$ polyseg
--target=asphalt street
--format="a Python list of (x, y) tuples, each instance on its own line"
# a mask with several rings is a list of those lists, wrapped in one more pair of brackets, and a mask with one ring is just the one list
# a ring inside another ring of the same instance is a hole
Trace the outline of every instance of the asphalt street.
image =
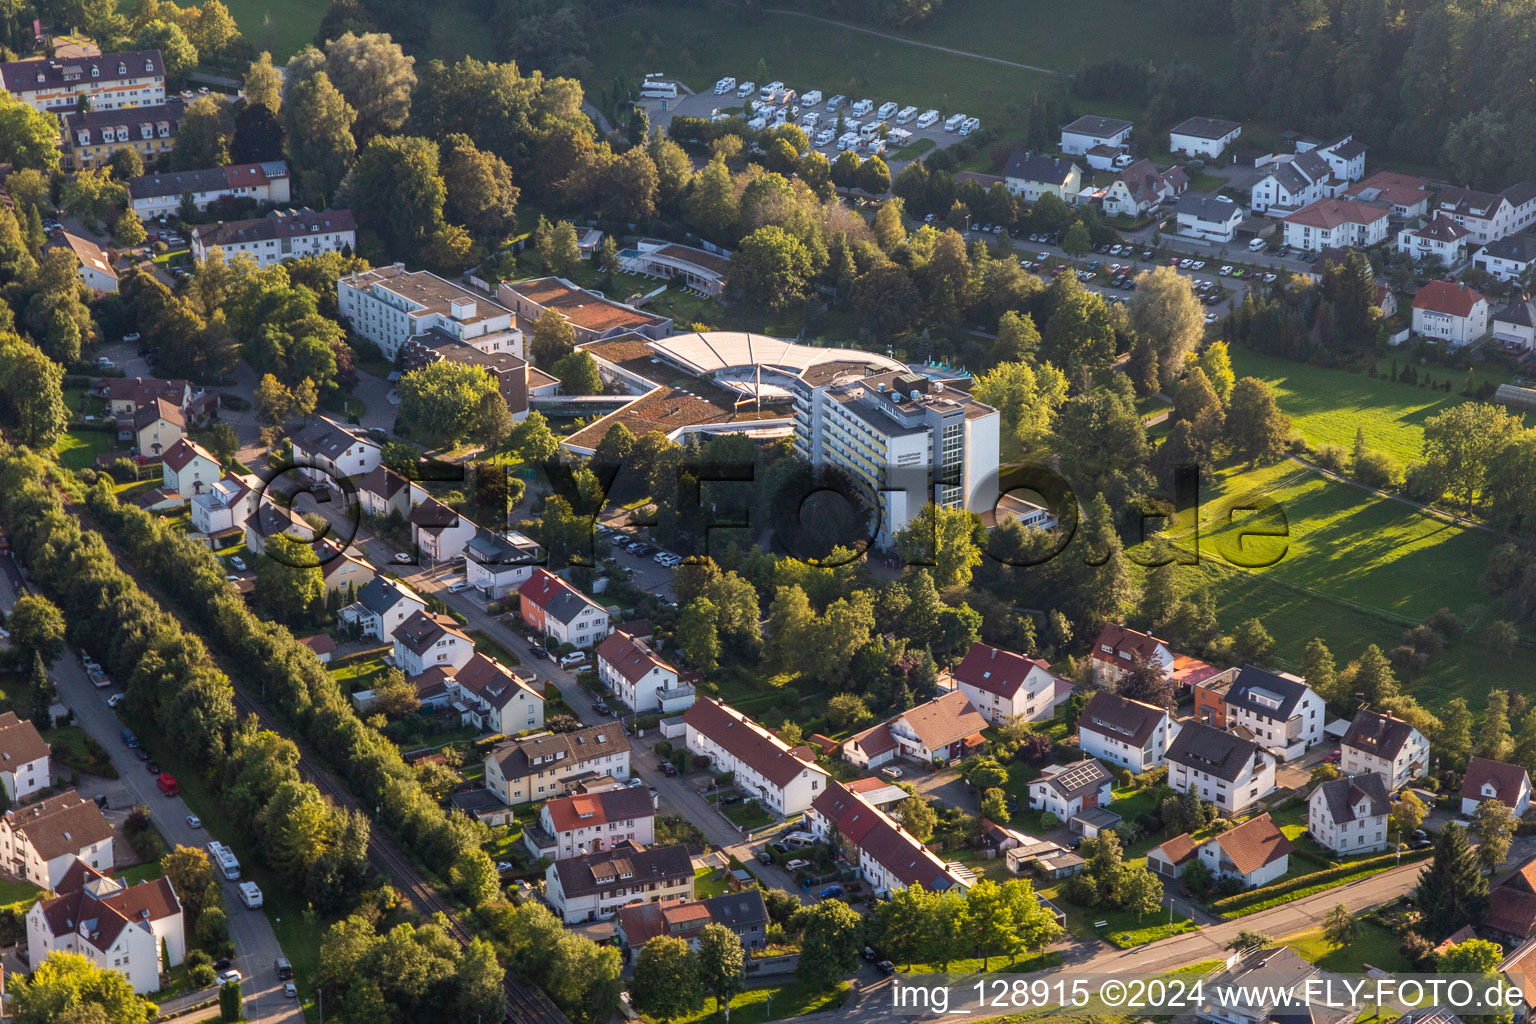
[[(135, 804), (148, 806), (155, 823), (171, 847), (181, 845), (200, 848), (216, 837), (190, 826), (185, 819), (191, 812), (181, 798), (161, 794), (153, 779), (119, 737), (123, 724), (105, 701), (121, 687), (97, 688), (90, 680), (76, 650), (71, 649), (52, 666), (50, 673), (62, 702), (75, 713), (75, 722), (104, 745), (121, 778), (111, 788), (126, 788)], [(297, 1001), (285, 997), (272, 965), (282, 951), (264, 911), (247, 909), (241, 902), (235, 883), (221, 880), (228, 906), (230, 935), (236, 950), (232, 965), (242, 972), (245, 1017), (254, 1024), (303, 1024), (303, 1015)], [(0, 600), (8, 613), (16, 600), (21, 582), (20, 571), (8, 554), (0, 557)]]

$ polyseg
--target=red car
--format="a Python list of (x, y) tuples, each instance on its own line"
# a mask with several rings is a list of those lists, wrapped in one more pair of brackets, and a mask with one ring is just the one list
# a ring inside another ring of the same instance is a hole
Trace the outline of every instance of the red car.
[(163, 773), (157, 777), (157, 785), (163, 794), (170, 796), (176, 796), (180, 790), (177, 782), (171, 774), (167, 773)]
[(1338, 763), (1341, 759), (1341, 750), (1337, 749), (1333, 749), (1325, 758), (1326, 763)]

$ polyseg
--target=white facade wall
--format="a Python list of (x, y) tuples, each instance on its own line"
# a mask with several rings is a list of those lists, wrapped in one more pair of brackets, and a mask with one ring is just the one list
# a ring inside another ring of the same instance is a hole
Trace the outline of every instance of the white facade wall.
[(736, 788), (758, 799), (765, 808), (780, 816), (804, 812), (823, 790), (824, 771), (807, 765), (782, 787), (770, 781), (740, 759), (692, 726), (685, 726), (685, 745), (692, 754), (710, 756), (714, 772), (734, 772)]
[(1272, 791), (1275, 785), (1275, 766), (1273, 761), (1264, 756), (1262, 765), (1255, 771), (1251, 762), (1239, 777), (1230, 784), (1207, 773), (1193, 769), (1179, 762), (1170, 761), (1168, 783), (1176, 792), (1183, 792), (1192, 788), (1204, 799), (1210, 801), (1227, 814), (1239, 813)]
[(1358, 817), (1352, 822), (1335, 823), (1323, 791), (1320, 786), (1311, 796), (1308, 805), (1308, 828), (1316, 842), (1342, 856), (1383, 851), (1387, 846), (1387, 813)]

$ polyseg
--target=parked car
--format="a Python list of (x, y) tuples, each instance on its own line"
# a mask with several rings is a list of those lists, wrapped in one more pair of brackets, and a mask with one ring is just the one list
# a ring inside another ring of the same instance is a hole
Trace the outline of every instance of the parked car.
[(186, 815), (186, 823), (190, 829), (201, 829), (202, 825), (200, 818), (195, 815)]
[(810, 862), (803, 859), (794, 859), (786, 862), (785, 869), (788, 871), (793, 872), (801, 869), (810, 866)]
[(870, 945), (864, 945), (862, 952), (863, 958), (868, 962), (876, 962), (879, 958), (879, 954)]
[(903, 770), (897, 766), (888, 766), (880, 769), (879, 774), (885, 778), (893, 780), (901, 778), (903, 774)]
[(662, 762), (660, 769), (665, 776), (672, 777), (676, 777), (679, 773), (678, 767), (670, 762)]
[(1341, 759), (1341, 749), (1334, 749), (1323, 759), (1328, 763), (1338, 763)]
[(230, 565), (235, 569), (243, 571), (247, 569), (247, 564), (239, 555), (230, 557)]
[(559, 663), (562, 668), (568, 669), (585, 663), (588, 659), (588, 654), (585, 652), (573, 652), (562, 657)]
[(843, 886), (836, 884), (825, 886), (820, 892), (820, 899), (842, 899), (845, 895), (845, 890)]
[(297, 999), (297, 991), (295, 982), (284, 982), (283, 991), (286, 998), (293, 999)]
[(888, 977), (893, 975), (896, 969), (894, 963), (889, 960), (882, 960), (876, 965), (882, 974)]
[(109, 707), (116, 708), (124, 700), (126, 695), (121, 693), (117, 693), (108, 698), (107, 703)]
[(220, 984), (230, 982), (234, 982), (238, 983), (243, 980), (243, 974), (237, 969), (230, 968), (221, 972), (217, 977)]
[(771, 866), (774, 862), (773, 855), (766, 849), (755, 855), (758, 862), (766, 866)]

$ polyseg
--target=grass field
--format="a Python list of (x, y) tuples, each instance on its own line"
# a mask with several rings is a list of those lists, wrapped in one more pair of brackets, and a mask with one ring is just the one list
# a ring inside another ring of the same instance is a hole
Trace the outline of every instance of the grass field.
[[(833, 991), (816, 990), (797, 980), (746, 989), (730, 1000), (729, 1017), (731, 1024), (762, 1024), (767, 1021), (786, 1019), (838, 1008), (846, 1000), (849, 989), (848, 982), (840, 982)], [(715, 999), (706, 997), (703, 1007), (696, 1012), (672, 1019), (672, 1024), (724, 1024), (728, 1016), (715, 1010)], [(640, 1017), (644, 1021), (651, 1022), (650, 1017)]]
[[(269, 50), (278, 64), (284, 63), (295, 51), (314, 41), (327, 0), (230, 0), (227, 4), (243, 35), (257, 51)], [(494, 42), (468, 0), (441, 0), (433, 5), (431, 37), (425, 40), (400, 40), (408, 53), (424, 54), (451, 62), (467, 54), (484, 59), (494, 56)]]
[[(1332, 444), (1351, 449), (1357, 428), (1364, 428), (1367, 446), (1385, 452), (1404, 465), (1421, 457), (1424, 423), (1430, 416), (1467, 400), (1459, 393), (1466, 377), (1438, 367), (1428, 371), (1437, 381), (1450, 377), (1456, 382), (1452, 392), (1434, 391), (1386, 379), (1323, 368), (1234, 348), (1231, 352), (1234, 370), (1238, 376), (1255, 376), (1272, 384), (1281, 409), (1311, 445)], [(1477, 376), (1504, 383), (1509, 376), (1501, 371), (1485, 371)], [(1382, 370), (1390, 373), (1391, 358), (1382, 361)]]
[(1349, 946), (1335, 949), (1323, 937), (1321, 929), (1301, 933), (1282, 939), (1282, 944), (1296, 951), (1298, 955), (1326, 970), (1347, 973), (1359, 973), (1370, 967), (1390, 972), (1405, 972), (1413, 969), (1399, 949), (1400, 939), (1386, 928), (1368, 921), (1360, 921), (1358, 939)]

